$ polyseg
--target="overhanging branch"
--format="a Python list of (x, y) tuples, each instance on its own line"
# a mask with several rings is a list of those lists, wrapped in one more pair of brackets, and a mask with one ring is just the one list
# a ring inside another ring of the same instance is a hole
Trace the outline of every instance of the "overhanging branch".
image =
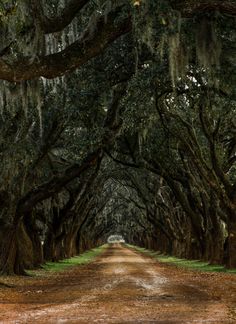
[[(107, 117), (104, 123), (104, 128), (106, 131), (101, 141), (96, 149), (92, 152), (88, 154), (80, 164), (74, 164), (69, 167), (61, 174), (55, 176), (45, 183), (42, 184), (35, 189), (28, 192), (19, 202), (17, 210), (17, 216), (14, 223), (18, 224), (19, 220), (25, 213), (29, 213), (36, 204), (52, 196), (56, 193), (61, 191), (62, 188), (74, 179), (79, 177), (89, 169), (92, 168), (97, 167), (103, 157), (104, 153), (104, 150), (108, 144), (108, 146), (114, 141), (116, 136), (119, 131), (119, 127), (117, 127), (117, 119), (116, 117), (118, 113), (120, 101), (125, 92), (126, 86), (121, 84), (114, 92), (107, 114)], [(110, 136), (107, 136), (109, 131), (110, 131)]]
[(209, 0), (195, 1), (197, 0), (180, 0), (182, 1), (171, 0), (171, 4), (172, 8), (180, 11), (183, 17), (190, 18), (199, 13), (204, 13), (212, 11), (217, 11), (224, 15), (227, 15), (236, 16), (236, 5), (235, 1)]
[(41, 14), (40, 20), (41, 22), (41, 27), (45, 34), (53, 33), (58, 32), (62, 30), (68, 25), (70, 24), (77, 14), (89, 1), (90, 0), (71, 0), (63, 9), (59, 15), (55, 17), (50, 18), (45, 16), (46, 15)]
[(7, 80), (11, 82), (17, 82), (37, 78), (42, 76), (49, 79), (61, 76), (78, 68), (93, 58), (101, 54), (106, 47), (122, 35), (128, 33), (131, 29), (131, 16), (119, 20), (117, 23), (116, 19), (122, 12), (124, 6), (119, 6), (108, 14), (107, 19), (103, 16), (99, 17), (96, 23), (95, 31), (92, 35), (89, 27), (78, 40), (63, 50), (57, 53), (39, 57), (33, 63), (30, 57), (20, 59), (11, 64), (5, 61), (3, 56), (0, 59), (0, 79)]

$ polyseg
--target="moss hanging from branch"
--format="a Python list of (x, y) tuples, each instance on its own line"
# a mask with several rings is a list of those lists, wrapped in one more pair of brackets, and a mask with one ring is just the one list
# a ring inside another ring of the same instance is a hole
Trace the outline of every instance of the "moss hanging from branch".
[(208, 82), (216, 84), (215, 80), (220, 67), (221, 43), (217, 35), (217, 31), (219, 18), (214, 11), (197, 13), (190, 18), (186, 18), (184, 14), (184, 8), (176, 10), (176, 6), (169, 2), (164, 0), (156, 2), (149, 0), (140, 1), (134, 13), (134, 29), (137, 41), (139, 57), (141, 54), (142, 45), (146, 45), (152, 55), (156, 55), (157, 59), (159, 58), (162, 65), (168, 62), (171, 81), (173, 86), (176, 87), (177, 83), (184, 80), (191, 62), (198, 69), (208, 76)]
[(183, 42), (180, 37), (180, 33), (177, 33), (173, 35), (168, 37), (168, 41), (169, 61), (169, 69), (173, 88), (176, 84), (179, 78), (184, 79), (186, 74), (186, 70), (188, 66), (189, 57), (188, 52), (185, 47)]
[[(7, 8), (14, 8), (7, 14), (0, 14), (0, 19), (1, 37), (0, 52), (1, 56), (3, 56), (6, 63), (11, 63), (18, 59), (19, 57), (24, 56), (30, 56), (32, 61), (36, 60), (38, 55), (43, 54), (44, 42), (44, 36), (40, 27), (39, 21), (34, 15), (31, 9), (31, 2), (28, 0), (17, 1), (13, 1), (7, 5)], [(0, 13), (3, 11), (4, 6), (0, 4)]]
[(196, 32), (196, 52), (198, 61), (200, 65), (207, 69), (211, 69), (213, 67), (219, 67), (220, 63), (221, 44), (217, 37), (215, 24), (213, 20), (207, 17), (202, 17), (197, 25)]
[(163, 59), (166, 54), (168, 58), (170, 76), (174, 87), (179, 78), (184, 78), (188, 66), (189, 56), (187, 48), (185, 45), (185, 34), (181, 31), (182, 19), (181, 15), (178, 11), (174, 11), (168, 6), (166, 1), (161, 1), (154, 4), (151, 0), (140, 2), (135, 14), (135, 30), (139, 45), (141, 43), (146, 45), (152, 54), (157, 56), (163, 65), (164, 63)]

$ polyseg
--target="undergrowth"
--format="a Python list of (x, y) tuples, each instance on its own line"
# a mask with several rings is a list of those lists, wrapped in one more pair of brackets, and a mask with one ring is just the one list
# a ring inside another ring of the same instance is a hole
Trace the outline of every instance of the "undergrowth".
[(161, 262), (172, 264), (178, 267), (187, 268), (193, 270), (201, 271), (216, 272), (220, 272), (231, 273), (236, 274), (236, 269), (226, 269), (224, 266), (220, 265), (212, 265), (207, 262), (205, 262), (197, 260), (192, 260), (182, 259), (175, 257), (161, 254), (159, 251), (148, 250), (144, 248), (136, 246), (131, 245), (127, 245), (127, 246), (145, 254), (154, 258)]

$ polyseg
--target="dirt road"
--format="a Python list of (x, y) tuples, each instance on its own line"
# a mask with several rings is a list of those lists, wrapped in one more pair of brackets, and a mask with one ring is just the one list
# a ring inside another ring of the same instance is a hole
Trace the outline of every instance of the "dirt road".
[(209, 323), (213, 324), (222, 323), (236, 323), (236, 276), (232, 275), (205, 273), (181, 270), (171, 266), (161, 264), (148, 257), (144, 256), (125, 247), (117, 245), (110, 247), (99, 257), (89, 265), (77, 267), (49, 278), (28, 278), (16, 280), (16, 288), (0, 288), (0, 323), (158, 323), (167, 324), (184, 323), (192, 324)]

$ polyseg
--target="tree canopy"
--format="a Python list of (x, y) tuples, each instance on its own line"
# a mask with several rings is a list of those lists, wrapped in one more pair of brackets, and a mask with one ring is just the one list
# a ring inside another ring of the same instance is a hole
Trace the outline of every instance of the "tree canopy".
[(0, 271), (5, 274), (24, 273), (25, 269), (37, 266), (46, 260), (56, 260), (73, 255), (87, 248), (105, 242), (111, 234), (123, 235), (125, 240), (183, 257), (204, 259), (236, 268), (236, 115), (235, 64), (236, 48), (235, 29), (236, 1), (121, 0), (117, 1), (95, 0), (72, 0), (58, 1), (14, 0), (0, 2), (0, 25), (1, 31), (0, 56), (0, 158), (1, 164), (0, 203)]

